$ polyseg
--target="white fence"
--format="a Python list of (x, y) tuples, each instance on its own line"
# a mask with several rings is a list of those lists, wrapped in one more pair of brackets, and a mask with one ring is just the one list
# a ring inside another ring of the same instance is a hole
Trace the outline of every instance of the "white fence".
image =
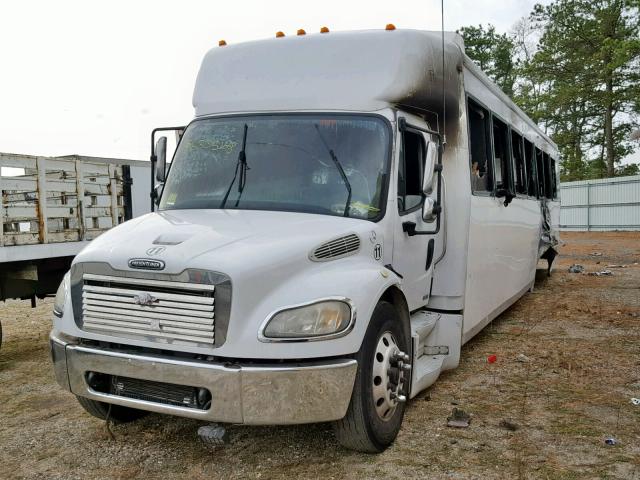
[(633, 176), (610, 178), (598, 180), (568, 182), (560, 184), (561, 208), (560, 229), (574, 231), (602, 231), (631, 230), (640, 231), (640, 175)]

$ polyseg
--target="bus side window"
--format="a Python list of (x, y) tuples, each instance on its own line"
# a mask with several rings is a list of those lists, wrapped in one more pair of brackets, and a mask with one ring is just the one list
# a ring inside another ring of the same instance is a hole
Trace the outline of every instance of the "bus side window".
[(535, 158), (535, 152), (533, 144), (529, 140), (525, 139), (524, 141), (525, 163), (526, 163), (527, 195), (534, 197), (538, 196), (537, 195), (536, 182), (536, 178), (535, 171), (536, 173)]
[(553, 193), (552, 198), (557, 200), (558, 196), (558, 185), (556, 169), (556, 164), (557, 164), (555, 159), (550, 157), (551, 158), (550, 163), (551, 170), (552, 176), (552, 191)]
[(545, 171), (544, 164), (543, 153), (540, 149), (536, 147), (535, 149), (536, 165), (536, 171), (538, 190), (538, 198), (542, 198), (545, 197)]
[(507, 125), (493, 116), (493, 144), (495, 177), (496, 189), (505, 189), (511, 191), (511, 173), (511, 153), (508, 135), (510, 134)]
[(515, 184), (516, 193), (526, 195), (527, 193), (527, 176), (524, 150), (523, 137), (515, 131), (511, 131), (511, 137), (512, 149), (514, 162)]
[(555, 163), (547, 153), (543, 153), (545, 173), (545, 193), (547, 198), (551, 199), (555, 198), (555, 190), (554, 186), (555, 182)]
[(493, 191), (493, 181), (490, 142), (491, 135), (490, 128), (490, 119), (489, 112), (471, 99), (468, 99), (469, 139), (470, 162), (471, 176), (471, 188), (473, 192), (489, 192)]
[(422, 204), (423, 197), (422, 190), (422, 180), (424, 169), (425, 154), (426, 150), (424, 138), (422, 135), (409, 131), (402, 132), (402, 149), (398, 175), (398, 209), (400, 213), (411, 210)]

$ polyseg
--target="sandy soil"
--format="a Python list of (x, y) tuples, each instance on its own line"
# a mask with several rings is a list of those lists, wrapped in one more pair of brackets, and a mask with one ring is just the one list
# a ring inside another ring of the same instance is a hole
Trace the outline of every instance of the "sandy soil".
[[(41, 302), (33, 311), (27, 302), (0, 303), (0, 314), (5, 336), (0, 355), (0, 478), (115, 478), (197, 478), (286, 478), (359, 479), (364, 478), (483, 479), (530, 478), (553, 479), (640, 479), (640, 407), (629, 402), (632, 397), (640, 397), (640, 264), (640, 234), (606, 233), (565, 233), (556, 271), (464, 347), (460, 368), (444, 374), (434, 386), (410, 402), (401, 433), (393, 446), (381, 455), (363, 455), (338, 448), (328, 425), (293, 427), (231, 427), (232, 445), (208, 451), (195, 436), (199, 422), (153, 414), (133, 424), (112, 427), (115, 439), (111, 438), (103, 423), (85, 414), (72, 395), (59, 389), (53, 378), (47, 343), (52, 301)], [(468, 429), (447, 429), (445, 420), (455, 405), (474, 415)], [(568, 265), (580, 262), (589, 273), (613, 264), (628, 264), (627, 268), (612, 268), (613, 277), (567, 273)], [(609, 435), (617, 439), (617, 446), (607, 446), (604, 441)], [(489, 354), (497, 355), (497, 362), (489, 365), (486, 360)], [(518, 355), (526, 355), (527, 361), (518, 361)]]

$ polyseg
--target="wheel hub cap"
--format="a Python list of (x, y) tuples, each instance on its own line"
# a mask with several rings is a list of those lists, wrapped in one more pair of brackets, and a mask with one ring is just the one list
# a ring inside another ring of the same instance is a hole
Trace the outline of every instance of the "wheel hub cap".
[(399, 403), (406, 401), (404, 394), (405, 386), (408, 380), (408, 371), (410, 370), (409, 357), (399, 349), (395, 338), (392, 333), (387, 331), (380, 337), (374, 353), (372, 379), (372, 389), (374, 406), (379, 417), (383, 420), (389, 420), (393, 415)]

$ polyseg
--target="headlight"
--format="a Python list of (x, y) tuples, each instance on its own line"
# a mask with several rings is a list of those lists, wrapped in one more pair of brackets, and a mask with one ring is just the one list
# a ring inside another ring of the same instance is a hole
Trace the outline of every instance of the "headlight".
[(64, 276), (62, 281), (57, 291), (55, 298), (53, 312), (57, 317), (62, 317), (64, 309), (65, 300), (69, 289), (70, 279), (70, 274), (68, 271)]
[(302, 306), (292, 308), (281, 311), (272, 316), (265, 326), (261, 336), (266, 340), (273, 339), (310, 339), (314, 337), (339, 336), (348, 332), (353, 325), (355, 314), (347, 300), (325, 300)]

